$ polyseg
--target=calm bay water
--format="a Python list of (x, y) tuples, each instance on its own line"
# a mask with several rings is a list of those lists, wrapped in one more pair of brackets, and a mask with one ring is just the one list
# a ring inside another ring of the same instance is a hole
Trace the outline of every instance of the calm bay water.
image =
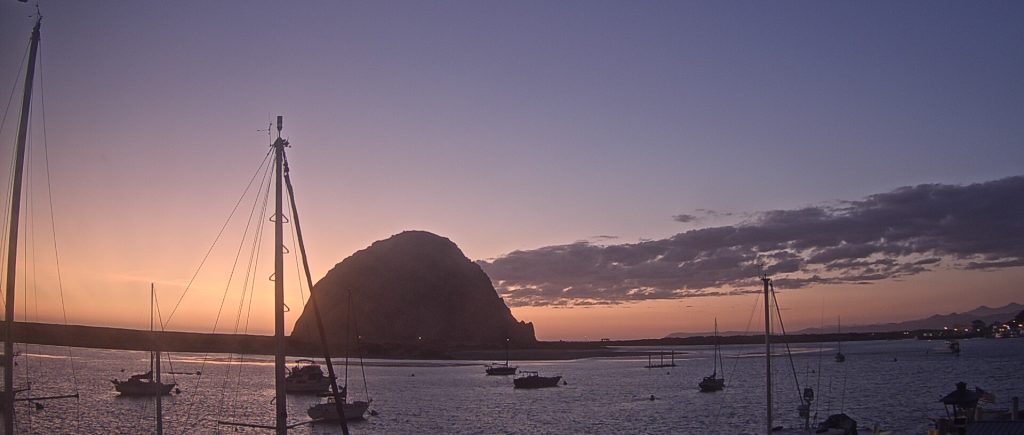
[[(710, 347), (678, 347), (675, 368), (645, 369), (647, 358), (611, 358), (552, 361), (518, 362), (519, 367), (563, 376), (568, 385), (538, 390), (513, 390), (510, 377), (485, 377), (481, 362), (367, 360), (365, 381), (377, 415), (351, 425), (352, 433), (722, 433), (762, 433), (764, 422), (764, 359), (758, 346), (724, 346), (726, 390), (709, 394), (697, 392), (696, 383), (711, 372)], [(960, 380), (995, 393), (998, 407), (1007, 409), (1011, 395), (1024, 395), (1024, 339), (998, 340), (973, 339), (961, 342), (963, 353), (959, 358), (942, 352), (945, 342), (908, 340), (843, 343), (846, 363), (834, 363), (834, 344), (792, 346), (800, 387), (810, 385), (816, 392), (815, 408), (820, 419), (840, 411), (850, 414), (863, 428), (879, 427), (901, 433), (925, 433), (930, 418), (945, 414), (939, 400)], [(18, 402), (18, 433), (133, 434), (155, 433), (153, 400), (117, 397), (110, 379), (147, 370), (149, 353), (22, 345), (15, 376), (19, 385), (31, 382), (33, 396), (64, 394), (78, 386), (81, 398), (45, 401), (41, 410), (26, 402)], [(165, 433), (264, 433), (268, 431), (219, 426), (217, 419), (272, 424), (274, 408), (271, 357), (248, 357), (241, 364), (234, 355), (172, 354), (174, 372), (204, 371), (203, 377), (175, 375), (182, 392), (164, 399)], [(795, 410), (800, 400), (787, 356), (773, 357), (775, 372), (775, 420), (789, 428), (800, 424)], [(290, 422), (306, 421), (305, 409), (318, 399), (307, 396), (288, 396)], [(349, 366), (350, 397), (364, 401), (367, 392), (357, 363)], [(340, 433), (338, 426), (297, 426), (292, 433)]]

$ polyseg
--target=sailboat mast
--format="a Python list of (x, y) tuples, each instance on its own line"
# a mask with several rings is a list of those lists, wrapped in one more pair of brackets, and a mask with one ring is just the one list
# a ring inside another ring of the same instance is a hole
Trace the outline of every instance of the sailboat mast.
[(773, 428), (772, 419), (772, 387), (771, 354), (771, 340), (770, 299), (769, 286), (771, 281), (766, 274), (762, 276), (764, 296), (764, 308), (765, 312), (764, 316), (765, 324), (765, 356), (766, 378), (766, 411), (767, 433), (771, 433)]
[(838, 348), (838, 352), (842, 353), (841, 352), (841, 344), (842, 340), (841, 331), (841, 316), (837, 316), (837, 331), (838, 339), (837, 337)]
[(3, 366), (4, 374), (4, 418), (5, 434), (15, 434), (15, 416), (13, 378), (14, 361), (13, 330), (15, 299), (18, 237), (23, 174), (34, 74), (40, 36), (41, 16), (37, 16), (30, 40), (30, 50), (24, 85), (22, 108), (16, 146), (15, 172), (12, 186), (9, 242), (7, 258), (5, 322)]
[[(162, 388), (161, 377), (161, 367), (160, 362), (161, 354), (154, 338), (153, 352), (151, 352), (151, 361), (152, 365), (151, 369), (154, 370), (154, 379), (156, 384)], [(162, 405), (162, 391), (158, 391), (156, 395), (156, 431), (157, 435), (163, 435)], [(154, 330), (154, 323), (155, 287), (151, 282), (151, 334)]]
[(285, 358), (286, 346), (284, 332), (284, 275), (283, 246), (283, 191), (282, 187), (284, 150), (288, 142), (281, 138), (283, 116), (277, 116), (277, 127), (278, 137), (273, 145), (275, 149), (275, 212), (274, 216), (275, 232), (275, 257), (274, 262), (275, 303), (274, 307), (275, 329), (275, 395), (276, 413), (275, 426), (277, 435), (287, 435), (287, 415), (285, 385)]
[[(309, 302), (314, 314), (323, 353), (329, 376), (331, 382), (330, 386), (331, 392), (342, 429), (343, 435), (349, 435), (348, 425), (344, 413), (345, 395), (339, 392), (336, 373), (334, 369), (321, 313), (317, 301), (316, 295), (313, 291), (313, 283), (306, 253), (294, 191), (291, 181), (287, 158), (284, 162), (284, 177), (291, 206), (292, 218), (307, 285), (310, 290)], [(351, 291), (349, 301), (351, 305)], [(346, 395), (347, 393), (347, 379), (346, 381)]]
[(718, 366), (721, 362), (719, 340), (718, 335), (717, 316), (714, 320), (714, 335), (715, 337), (713, 361), (713, 377), (717, 376), (717, 372)]

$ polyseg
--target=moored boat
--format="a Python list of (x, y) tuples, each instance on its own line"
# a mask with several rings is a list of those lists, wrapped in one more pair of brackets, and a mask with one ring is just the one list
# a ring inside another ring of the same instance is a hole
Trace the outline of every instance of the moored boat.
[(556, 387), (561, 379), (561, 376), (550, 376), (552, 377), (541, 376), (535, 371), (520, 371), (519, 375), (513, 379), (514, 388), (525, 389)]
[[(319, 403), (308, 408), (307, 415), (315, 421), (338, 421), (338, 415), (337, 407), (333, 397), (329, 397), (326, 403)], [(345, 401), (342, 405), (343, 412), (346, 420), (363, 420), (370, 404), (370, 401), (355, 401), (349, 402)]]
[(285, 391), (288, 393), (308, 393), (312, 394), (324, 392), (330, 387), (330, 378), (325, 376), (321, 367), (311, 360), (305, 359), (296, 360), (296, 365), (288, 369), (285, 381)]
[[(713, 373), (709, 376), (703, 378), (703, 379), (698, 385), (701, 392), (710, 392), (719, 391), (724, 388), (724, 364), (722, 363), (720, 347), (718, 340), (718, 336), (717, 319), (715, 319), (715, 341), (713, 357)], [(719, 367), (721, 367), (723, 372), (722, 377), (719, 377)]]
[(488, 364), (485, 368), (486, 375), (497, 376), (515, 375), (518, 367), (509, 365), (509, 339), (506, 337), (505, 344), (505, 354), (506, 358), (504, 363), (496, 363)]
[(124, 396), (146, 396), (169, 395), (171, 391), (175, 386), (175, 383), (164, 383), (153, 380), (152, 371), (146, 373), (133, 375), (126, 380), (122, 381), (117, 379), (111, 381), (114, 385), (117, 392)]

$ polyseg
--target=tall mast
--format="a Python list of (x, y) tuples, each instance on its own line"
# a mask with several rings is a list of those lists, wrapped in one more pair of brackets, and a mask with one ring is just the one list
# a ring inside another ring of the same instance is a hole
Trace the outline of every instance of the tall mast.
[(715, 317), (714, 322), (714, 334), (715, 338), (713, 360), (713, 377), (717, 376), (717, 368), (720, 363), (720, 350), (718, 334), (717, 317)]
[(275, 392), (276, 414), (275, 427), (277, 435), (287, 435), (287, 415), (285, 385), (285, 359), (286, 345), (284, 333), (284, 280), (283, 241), (283, 198), (282, 179), (284, 155), (284, 149), (289, 142), (281, 137), (283, 117), (277, 116), (277, 127), (278, 137), (272, 146), (275, 150), (275, 212), (274, 216), (275, 232), (275, 257), (274, 262), (275, 303), (274, 307), (275, 327)]
[[(304, 244), (294, 191), (291, 181), (287, 158), (284, 162), (284, 176), (291, 206), (291, 214), (298, 244), (307, 285), (310, 290), (309, 302), (314, 314), (322, 349), (330, 380), (331, 392), (342, 429), (343, 435), (349, 435), (347, 421), (344, 415), (344, 405), (346, 401), (347, 385), (344, 394), (338, 390), (337, 377), (334, 369), (321, 313), (317, 301), (316, 295), (313, 291), (313, 283)], [(348, 303), (351, 304), (351, 296)]]
[(4, 398), (3, 405), (5, 434), (15, 434), (15, 418), (13, 376), (14, 361), (13, 332), (16, 280), (18, 237), (24, 163), (35, 66), (40, 38), (41, 15), (38, 15), (31, 36), (29, 57), (24, 86), (21, 115), (17, 138), (15, 168), (12, 190), (7, 272), (6, 279), (6, 294), (3, 366), (4, 374)]
[(771, 280), (766, 274), (762, 276), (764, 296), (765, 322), (765, 356), (766, 378), (766, 411), (767, 433), (770, 434), (773, 428), (772, 421), (772, 387), (771, 354), (771, 343), (770, 298), (769, 288)]
[[(161, 377), (161, 367), (160, 362), (161, 354), (155, 339), (153, 347), (154, 352), (151, 352), (151, 361), (155, 361), (152, 368), (154, 371), (154, 379), (159, 388), (162, 388)], [(162, 391), (157, 391), (156, 398), (156, 431), (157, 435), (163, 435), (162, 405)], [(154, 330), (153, 325), (153, 312), (155, 304), (155, 286), (151, 282), (151, 334)]]

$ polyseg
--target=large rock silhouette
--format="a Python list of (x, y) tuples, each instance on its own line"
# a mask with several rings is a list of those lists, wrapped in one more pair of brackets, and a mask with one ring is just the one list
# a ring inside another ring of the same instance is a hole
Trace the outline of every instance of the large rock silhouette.
[[(322, 315), (327, 337), (333, 348), (349, 348), (346, 344), (357, 334), (366, 346), (390, 346), (442, 349), (465, 346), (501, 347), (507, 337), (515, 346), (536, 342), (532, 323), (517, 322), (494, 288), (490, 279), (477, 264), (468, 259), (456, 245), (446, 238), (425, 231), (406, 231), (375, 243), (338, 263), (313, 288)], [(309, 344), (319, 343), (314, 315), (308, 302), (296, 323), (292, 335), (293, 339)]]

